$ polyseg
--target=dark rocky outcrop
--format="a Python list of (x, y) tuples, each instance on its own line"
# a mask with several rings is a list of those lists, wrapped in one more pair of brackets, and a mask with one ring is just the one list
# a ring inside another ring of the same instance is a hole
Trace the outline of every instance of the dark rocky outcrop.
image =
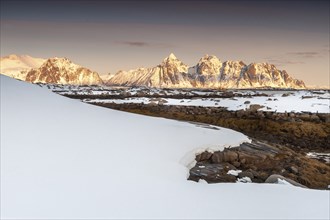
[[(243, 178), (248, 178), (255, 183), (276, 183), (278, 178), (288, 182), (295, 186), (305, 187), (319, 189), (327, 189), (330, 184), (330, 166), (305, 156), (286, 147), (253, 140), (251, 143), (242, 143), (239, 147), (226, 148), (222, 151), (217, 151), (212, 153), (208, 152), (204, 152), (196, 156), (197, 163), (190, 171), (189, 180), (198, 181), (202, 179), (209, 183), (234, 182)], [(228, 170), (241, 170), (237, 176), (228, 174)]]

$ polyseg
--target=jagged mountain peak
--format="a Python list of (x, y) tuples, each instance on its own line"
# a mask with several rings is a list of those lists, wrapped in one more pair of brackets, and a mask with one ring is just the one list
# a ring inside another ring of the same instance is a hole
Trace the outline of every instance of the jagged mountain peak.
[(212, 55), (206, 54), (199, 60), (207, 60), (218, 59), (219, 60), (217, 56), (216, 55)]
[(168, 74), (173, 74), (187, 72), (189, 67), (180, 60), (172, 53), (168, 56), (168, 57), (164, 59), (160, 66), (160, 67), (165, 74), (170, 73)]
[(264, 62), (260, 62), (258, 63), (254, 62), (248, 65), (251, 66), (252, 66), (256, 68), (265, 68), (272, 69), (276, 69), (276, 66), (273, 64)]
[(272, 72), (279, 72), (275, 65), (263, 62), (261, 63), (252, 63), (247, 66), (247, 71), (254, 74), (263, 74), (268, 73), (268, 74)]
[(222, 64), (233, 65), (239, 65), (243, 66), (246, 65), (243, 61), (239, 60), (228, 60), (226, 61)]
[(175, 53), (170, 53), (168, 57), (164, 58), (167, 60), (175, 60), (178, 58), (173, 54)]
[(219, 73), (222, 66), (222, 64), (220, 60), (214, 55), (211, 55), (205, 54), (199, 61), (197, 65), (196, 64), (197, 73), (203, 75), (214, 75)]
[(122, 72), (115, 74), (107, 83), (111, 85), (125, 85), (161, 87), (202, 88), (256, 88), (265, 87), (288, 88), (305, 88), (304, 82), (294, 79), (285, 72), (277, 69), (273, 64), (263, 63), (252, 63), (247, 65), (242, 61), (226, 61), (222, 63), (215, 55), (211, 55), (205, 54), (195, 66), (188, 67), (172, 53), (159, 65), (152, 68), (139, 69)]
[(207, 62), (211, 63), (210, 62), (215, 64), (219, 64), (221, 63), (220, 59), (216, 56), (214, 55), (210, 55), (206, 54), (201, 58), (200, 59), (198, 63), (199, 64)]
[(162, 63), (164, 64), (169, 63), (176, 63), (183, 62), (177, 58), (173, 53), (170, 53), (169, 56), (168, 56), (165, 58), (164, 58)]
[(71, 63), (70, 59), (69, 59), (66, 57), (59, 57), (55, 56), (55, 57), (50, 58), (47, 60), (56, 61), (70, 61)]
[(77, 72), (80, 68), (85, 69), (89, 71), (89, 72), (93, 72), (91, 70), (74, 63), (68, 58), (64, 57), (53, 57), (48, 59), (40, 66), (43, 68), (48, 69), (46, 70), (50, 73), (54, 71), (67, 71), (71, 72), (75, 71)]
[(47, 59), (45, 63), (61, 64), (73, 64), (73, 62), (69, 59), (65, 57), (54, 57)]
[(28, 72), (26, 76), (26, 81), (32, 82), (36, 83), (37, 82), (57, 84), (72, 84), (83, 85), (98, 84), (102, 84), (103, 82), (98, 73), (74, 63), (69, 59), (65, 57), (54, 57), (48, 59), (38, 68), (33, 69)]

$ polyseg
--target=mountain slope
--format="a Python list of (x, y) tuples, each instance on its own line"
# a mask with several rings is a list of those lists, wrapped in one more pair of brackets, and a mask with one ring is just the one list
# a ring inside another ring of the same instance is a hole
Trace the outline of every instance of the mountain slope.
[(26, 76), (26, 81), (35, 83), (37, 82), (57, 84), (66, 84), (81, 85), (102, 84), (103, 82), (99, 75), (97, 73), (73, 63), (67, 58), (59, 58), (55, 57), (49, 59), (45, 62), (39, 68), (33, 69), (28, 72)]
[(8, 76), (22, 80), (25, 80), (27, 72), (31, 69), (34, 68), (38, 68), (47, 60), (45, 59), (40, 58), (36, 58), (26, 55), (16, 55), (12, 54), (12, 55), (1, 57), (0, 62), (0, 73)]
[(196, 152), (201, 152), (206, 149), (222, 149), (226, 146), (234, 146), (243, 141), (248, 141), (247, 137), (240, 133), (224, 128), (210, 129), (189, 123), (137, 115), (98, 107), (60, 96), (38, 86), (15, 80), (4, 76), (0, 76), (1, 102), (1, 173), (1, 219), (182, 219), (329, 219), (329, 191), (305, 189), (286, 185), (266, 184), (242, 184), (237, 183), (213, 184), (198, 183), (186, 180), (189, 171), (186, 166), (193, 160)]
[(212, 56), (206, 55), (200, 59), (197, 65), (189, 67), (176, 58), (174, 54), (170, 54), (160, 65), (152, 68), (140, 68), (135, 70), (125, 71), (121, 71), (115, 74), (112, 78), (107, 81), (107, 84), (112, 85), (148, 86), (153, 87), (170, 87), (193, 88), (257, 88), (264, 87), (287, 88), (305, 88), (304, 82), (299, 80), (294, 79), (286, 73), (286, 71), (280, 71), (273, 65), (265, 63), (252, 63), (247, 65), (241, 61), (227, 61), (222, 63), (216, 56)]

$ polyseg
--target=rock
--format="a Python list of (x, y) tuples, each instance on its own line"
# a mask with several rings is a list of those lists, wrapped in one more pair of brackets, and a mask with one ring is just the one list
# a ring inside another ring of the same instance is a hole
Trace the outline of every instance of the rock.
[(237, 161), (233, 161), (235, 162), (232, 162), (232, 166), (233, 165), (237, 168), (239, 168), (241, 164), (241, 163)]
[(208, 160), (212, 157), (212, 153), (206, 151), (196, 156), (196, 161), (198, 162)]
[(270, 175), (266, 172), (260, 172), (258, 178), (264, 181), (266, 181), (269, 176)]
[(316, 115), (311, 115), (310, 118), (311, 121), (316, 122), (320, 122), (320, 118)]
[(190, 175), (192, 176), (203, 177), (203, 179), (204, 179), (209, 176), (215, 175), (222, 172), (223, 170), (223, 166), (219, 164), (206, 164), (202, 165), (197, 165), (190, 170)]
[(251, 172), (247, 171), (242, 171), (244, 172), (240, 172), (238, 175), (239, 178), (248, 177), (251, 179), (255, 178), (254, 177), (254, 176)]
[(147, 104), (150, 106), (157, 106), (157, 103), (153, 101), (152, 100), (151, 102)]
[(290, 166), (288, 169), (291, 173), (298, 174), (299, 173), (298, 168), (294, 166)]
[(236, 170), (236, 167), (233, 165), (229, 163), (226, 162), (221, 164), (223, 165), (225, 171), (232, 170)]
[(239, 118), (243, 118), (241, 117), (245, 116), (246, 112), (243, 110), (238, 110), (237, 112), (236, 110), (236, 116)]
[(265, 183), (278, 183), (278, 179), (284, 180), (289, 183), (293, 185), (294, 186), (302, 187), (303, 188), (307, 188), (307, 187), (291, 179), (281, 176), (281, 175), (274, 174), (270, 176), (266, 179)]
[(224, 151), (223, 154), (223, 161), (226, 162), (230, 162), (230, 163), (238, 160), (238, 156), (236, 152), (230, 151)]
[(306, 121), (310, 120), (310, 115), (308, 114), (301, 114), (300, 117), (301, 120)]
[(236, 177), (232, 175), (226, 174), (221, 174), (223, 175), (217, 174), (214, 179), (205, 180), (209, 183), (213, 183), (226, 182), (236, 182)]
[(129, 92), (125, 92), (127, 91), (123, 92), (123, 94), (122, 95), (126, 97), (130, 97), (131, 95), (131, 93)]
[(302, 99), (305, 99), (314, 98), (314, 96), (302, 96)]
[(257, 114), (257, 116), (261, 118), (265, 118), (264, 112), (262, 111), (258, 111)]
[(252, 102), (248, 101), (245, 101), (244, 104), (250, 104)]
[(224, 159), (223, 152), (221, 152), (217, 151), (219, 152), (214, 152), (211, 158), (212, 162), (218, 164), (216, 163), (220, 163), (224, 161)]
[(238, 156), (239, 160), (242, 164), (250, 164), (255, 162), (253, 161), (260, 160), (260, 158), (255, 155), (256, 156), (242, 152), (238, 152)]
[(298, 180), (299, 183), (307, 188), (307, 186), (310, 186), (311, 185), (309, 180), (305, 179), (307, 178), (301, 177), (299, 176), (297, 180)]
[(255, 104), (251, 104), (248, 110), (251, 111), (256, 111), (264, 107), (263, 105)]
[(161, 99), (158, 103), (160, 105), (164, 105), (162, 104), (168, 103), (168, 101), (164, 99)]
[(241, 164), (245, 164), (246, 163), (246, 159), (244, 158), (242, 159), (240, 159)]
[(249, 169), (246, 171), (252, 173), (254, 177), (252, 178), (259, 178), (260, 174), (256, 171), (251, 169)]
[(330, 123), (330, 116), (326, 116), (328, 117), (325, 117), (325, 121), (326, 123)]
[(190, 170), (190, 173), (189, 180), (198, 181), (201, 179), (203, 179), (209, 183), (230, 182), (234, 182), (236, 181), (236, 177), (228, 174), (226, 173), (228, 172), (222, 164), (204, 164), (202, 165), (197, 165)]

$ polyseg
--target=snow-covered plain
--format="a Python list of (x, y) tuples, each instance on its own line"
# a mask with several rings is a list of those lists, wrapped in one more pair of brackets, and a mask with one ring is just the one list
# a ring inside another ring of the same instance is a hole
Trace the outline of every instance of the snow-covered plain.
[[(258, 110), (266, 111), (287, 112), (297, 112), (330, 113), (330, 90), (241, 90), (227, 90), (223, 91), (219, 90), (175, 89), (150, 88), (140, 87), (118, 87), (96, 86), (53, 85), (45, 84), (40, 84), (40, 86), (48, 88), (57, 93), (63, 95), (108, 95), (113, 96), (127, 94), (135, 95), (139, 93), (145, 94), (147, 96), (158, 96), (164, 95), (169, 97), (162, 99), (166, 101), (165, 105), (195, 106), (214, 107), (224, 107), (231, 111), (242, 110), (246, 109), (255, 104), (264, 106)], [(154, 103), (153, 98), (145, 97), (132, 97), (124, 99), (89, 99), (84, 101), (94, 103), (101, 102), (122, 104), (125, 103), (141, 103), (145, 104)], [(230, 98), (214, 98), (202, 97), (198, 98), (198, 96), (211, 96), (213, 95), (220, 96), (229, 91), (238, 96)], [(172, 98), (170, 96), (181, 95), (187, 97), (182, 99)]]
[[(307, 112), (330, 113), (330, 94), (326, 93), (322, 95), (315, 95), (308, 91), (296, 91), (292, 92), (287, 96), (281, 96), (284, 94), (289, 92), (275, 91), (266, 96), (241, 97), (227, 98), (201, 98), (185, 99), (163, 98), (165, 101), (164, 105), (196, 106), (213, 107), (226, 107), (227, 109), (232, 111), (249, 109), (250, 105), (258, 104), (264, 106), (258, 110), (266, 111), (289, 112)], [(85, 102), (104, 102), (121, 104), (126, 103), (139, 103), (148, 104), (153, 102), (153, 98), (139, 97), (135, 98), (117, 99), (102, 99), (88, 100)]]
[(51, 219), (136, 219), (172, 219), (293, 219), (329, 219), (329, 191), (312, 190), (283, 185), (271, 184), (202, 184), (186, 180), (189, 166), (196, 152), (209, 148), (215, 150), (230, 145), (236, 145), (249, 139), (240, 133), (225, 128), (211, 129), (187, 123), (126, 113), (90, 105), (60, 96), (38, 86), (1, 76), (1, 218), (6, 219)]

